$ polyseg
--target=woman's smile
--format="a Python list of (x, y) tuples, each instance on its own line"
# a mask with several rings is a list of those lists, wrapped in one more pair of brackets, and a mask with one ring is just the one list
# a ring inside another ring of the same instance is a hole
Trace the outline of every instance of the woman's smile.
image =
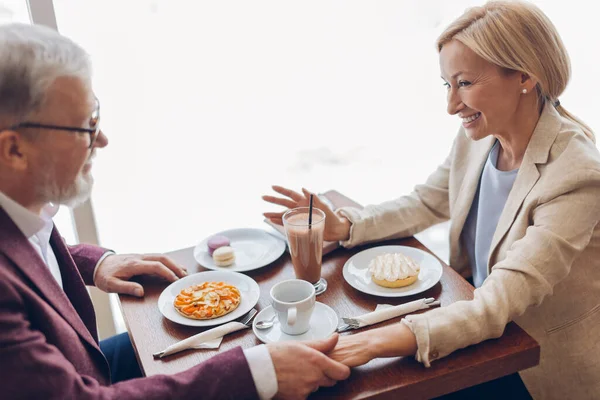
[(477, 113), (466, 116), (465, 117), (461, 116), (462, 120), (462, 124), (464, 128), (469, 129), (467, 128), (471, 128), (477, 124), (480, 119), (482, 113), (478, 112)]

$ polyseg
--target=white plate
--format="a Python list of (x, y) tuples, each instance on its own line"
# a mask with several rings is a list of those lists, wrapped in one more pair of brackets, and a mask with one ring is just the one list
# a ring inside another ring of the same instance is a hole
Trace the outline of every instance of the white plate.
[[(251, 278), (243, 274), (227, 271), (206, 271), (187, 276), (172, 283), (162, 292), (158, 300), (158, 307), (164, 317), (176, 323), (189, 326), (204, 327), (217, 325), (228, 322), (243, 316), (255, 306), (260, 296), (260, 290), (258, 284)], [(239, 289), (241, 296), (241, 301), (239, 306), (233, 311), (221, 317), (208, 320), (196, 320), (187, 318), (178, 313), (174, 307), (173, 303), (175, 298), (182, 289), (207, 281), (222, 281), (234, 285)]]
[[(196, 246), (194, 250), (194, 258), (200, 265), (208, 269), (215, 270), (239, 272), (249, 271), (262, 267), (271, 263), (278, 259), (284, 252), (287, 244), (282, 240), (271, 235), (265, 231), (260, 229), (243, 228), (241, 229), (234, 229), (216, 233), (205, 239)], [(207, 240), (214, 235), (222, 235), (228, 237), (231, 243), (230, 246), (234, 248), (236, 260), (233, 265), (226, 267), (221, 267), (216, 265), (211, 255), (208, 254)]]
[[(430, 254), (415, 248), (403, 246), (381, 246), (368, 249), (354, 255), (346, 262), (343, 268), (343, 277), (351, 286), (360, 291), (369, 294), (385, 297), (398, 297), (409, 296), (420, 293), (429, 289), (435, 285), (440, 279), (443, 271), (442, 266), (438, 260)], [(420, 265), (420, 271), (418, 279), (415, 283), (405, 287), (399, 288), (385, 288), (374, 283), (371, 278), (368, 268), (370, 261), (379, 255), (386, 253), (401, 253), (412, 258), (417, 263)]]
[(336, 312), (330, 307), (317, 301), (312, 316), (311, 314), (310, 329), (306, 333), (299, 335), (290, 335), (281, 331), (279, 322), (276, 318), (274, 325), (270, 328), (260, 330), (256, 328), (257, 321), (266, 320), (272, 318), (275, 314), (271, 305), (267, 307), (257, 314), (253, 322), (253, 330), (256, 337), (264, 343), (269, 343), (287, 341), (317, 340), (326, 338), (336, 331), (339, 321)]

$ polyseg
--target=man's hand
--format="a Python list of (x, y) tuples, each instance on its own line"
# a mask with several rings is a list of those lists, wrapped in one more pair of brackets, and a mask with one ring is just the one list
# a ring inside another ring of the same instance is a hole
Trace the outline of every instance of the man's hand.
[(303, 399), (322, 386), (334, 386), (337, 381), (347, 379), (350, 374), (350, 369), (346, 366), (327, 357), (324, 353), (331, 351), (335, 347), (339, 336), (335, 334), (329, 338), (321, 341), (303, 342), (290, 342), (276, 343), (267, 345), (270, 354), (274, 365), (278, 384), (278, 392), (275, 398), (282, 399)]
[(139, 283), (127, 281), (132, 277), (138, 275), (154, 275), (162, 277), (167, 281), (172, 282), (187, 275), (185, 268), (176, 264), (173, 260), (166, 256), (157, 254), (140, 255), (132, 254), (130, 255), (108, 255), (97, 267), (94, 277), (96, 287), (108, 293), (116, 293), (127, 294), (139, 297), (143, 296), (144, 292), (142, 287)]

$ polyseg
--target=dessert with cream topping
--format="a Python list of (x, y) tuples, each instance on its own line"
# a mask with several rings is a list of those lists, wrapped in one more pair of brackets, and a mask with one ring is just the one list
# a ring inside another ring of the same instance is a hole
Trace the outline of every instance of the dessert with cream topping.
[(418, 278), (420, 267), (413, 259), (401, 253), (388, 253), (379, 255), (372, 260), (369, 265), (369, 270), (372, 280), (378, 285), (390, 288), (397, 288), (407, 286), (413, 284)]

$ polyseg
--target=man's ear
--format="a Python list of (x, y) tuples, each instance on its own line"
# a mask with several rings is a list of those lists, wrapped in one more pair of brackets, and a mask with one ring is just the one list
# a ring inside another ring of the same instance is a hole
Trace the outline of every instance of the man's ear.
[(0, 164), (10, 169), (17, 171), (21, 171), (26, 169), (28, 164), (28, 158), (27, 156), (31, 147), (30, 145), (20, 134), (13, 130), (4, 130), (0, 132)]

